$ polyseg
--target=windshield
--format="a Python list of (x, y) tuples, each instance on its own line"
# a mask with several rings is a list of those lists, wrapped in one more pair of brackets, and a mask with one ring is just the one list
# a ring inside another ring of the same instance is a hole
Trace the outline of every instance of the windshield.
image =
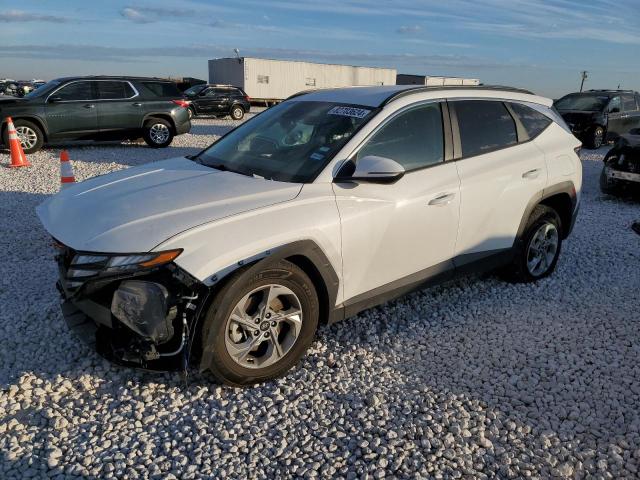
[(35, 89), (25, 96), (24, 98), (34, 98), (38, 97), (43, 96), (49, 93), (58, 86), (62, 83), (56, 80), (52, 80), (41, 86)]
[(184, 94), (188, 96), (195, 96), (207, 86), (203, 84), (199, 85), (197, 85), (190, 88), (184, 91)]
[(556, 109), (561, 110), (595, 111), (602, 111), (607, 105), (610, 97), (601, 95), (568, 95), (557, 101), (555, 105)]
[(212, 167), (284, 182), (307, 183), (313, 180), (340, 149), (360, 128), (374, 116), (375, 110), (370, 107), (340, 104), (329, 102), (297, 101), (288, 101), (266, 110), (220, 139), (196, 158), (199, 162)]

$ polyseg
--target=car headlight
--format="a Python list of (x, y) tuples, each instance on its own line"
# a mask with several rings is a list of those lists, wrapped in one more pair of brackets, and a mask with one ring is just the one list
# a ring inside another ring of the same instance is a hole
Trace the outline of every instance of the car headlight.
[(73, 259), (67, 273), (67, 277), (74, 278), (89, 277), (97, 275), (116, 274), (132, 271), (154, 268), (171, 262), (182, 253), (182, 249), (176, 249), (167, 251), (124, 255), (116, 254), (77, 254)]

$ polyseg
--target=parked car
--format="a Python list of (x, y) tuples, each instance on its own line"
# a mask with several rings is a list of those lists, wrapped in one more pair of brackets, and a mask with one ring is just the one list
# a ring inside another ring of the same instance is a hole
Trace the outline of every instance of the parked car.
[(93, 178), (63, 190), (37, 207), (38, 215), (57, 246), (64, 315), (72, 329), (83, 332), (101, 354), (120, 364), (155, 369), (183, 368), (187, 365), (212, 372), (220, 381), (243, 386), (279, 376), (295, 365), (311, 342), (319, 324), (336, 322), (417, 288), (432, 285), (464, 273), (500, 269), (513, 281), (533, 282), (551, 274), (578, 212), (582, 174), (578, 142), (554, 110), (551, 101), (520, 90), (485, 87), (382, 86), (326, 90), (296, 96), (250, 119), (195, 156), (176, 158)]
[(26, 154), (38, 151), (45, 143), (66, 140), (79, 140), (134, 139), (142, 137), (149, 146), (156, 148), (169, 146), (174, 136), (189, 132), (191, 127), (186, 103), (173, 83), (152, 78), (134, 77), (72, 77), (56, 79), (35, 90), (21, 99), (13, 98), (0, 99), (0, 117), (3, 142), (8, 146), (8, 135), (5, 118), (11, 116)]
[(627, 133), (632, 129), (640, 127), (640, 95), (636, 92), (629, 90), (590, 90), (586, 92), (569, 94), (556, 101), (554, 105), (567, 123), (576, 137), (583, 141), (586, 147), (594, 149), (599, 149), (603, 142), (615, 140), (619, 135)]
[(640, 128), (632, 129), (629, 134), (624, 134), (619, 136), (613, 148), (609, 150), (603, 159), (604, 163), (600, 178), (600, 182), (601, 190), (605, 193), (613, 195), (618, 195), (626, 193), (635, 193), (640, 192)]
[(219, 117), (223, 117), (228, 115), (235, 120), (239, 120), (243, 118), (245, 113), (250, 111), (250, 103), (249, 98), (245, 92), (239, 88), (229, 85), (219, 85), (206, 84), (202, 85), (197, 85), (188, 89), (184, 93), (185, 99), (190, 102), (189, 109), (191, 116), (202, 115), (213, 115)]

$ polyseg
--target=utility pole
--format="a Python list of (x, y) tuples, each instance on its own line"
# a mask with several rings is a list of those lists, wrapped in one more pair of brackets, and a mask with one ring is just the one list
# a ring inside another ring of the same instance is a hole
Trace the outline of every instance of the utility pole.
[(582, 71), (581, 74), (581, 78), (580, 93), (581, 91), (582, 93), (585, 80), (588, 78), (588, 71)]

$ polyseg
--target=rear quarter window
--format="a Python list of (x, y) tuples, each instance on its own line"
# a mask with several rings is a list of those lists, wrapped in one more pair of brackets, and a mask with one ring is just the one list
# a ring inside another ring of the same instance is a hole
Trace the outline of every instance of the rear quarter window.
[(182, 97), (182, 95), (175, 84), (168, 82), (141, 82), (141, 84), (148, 96), (152, 96), (162, 98), (178, 98)]
[(510, 103), (510, 106), (524, 127), (530, 139), (537, 137), (543, 131), (552, 123), (552, 120), (543, 114), (527, 106), (516, 103)]
[(498, 101), (474, 100), (464, 100), (453, 102), (458, 122), (462, 152), (463, 157), (467, 157), (479, 155), (517, 144), (517, 134), (515, 122), (503, 103)]

